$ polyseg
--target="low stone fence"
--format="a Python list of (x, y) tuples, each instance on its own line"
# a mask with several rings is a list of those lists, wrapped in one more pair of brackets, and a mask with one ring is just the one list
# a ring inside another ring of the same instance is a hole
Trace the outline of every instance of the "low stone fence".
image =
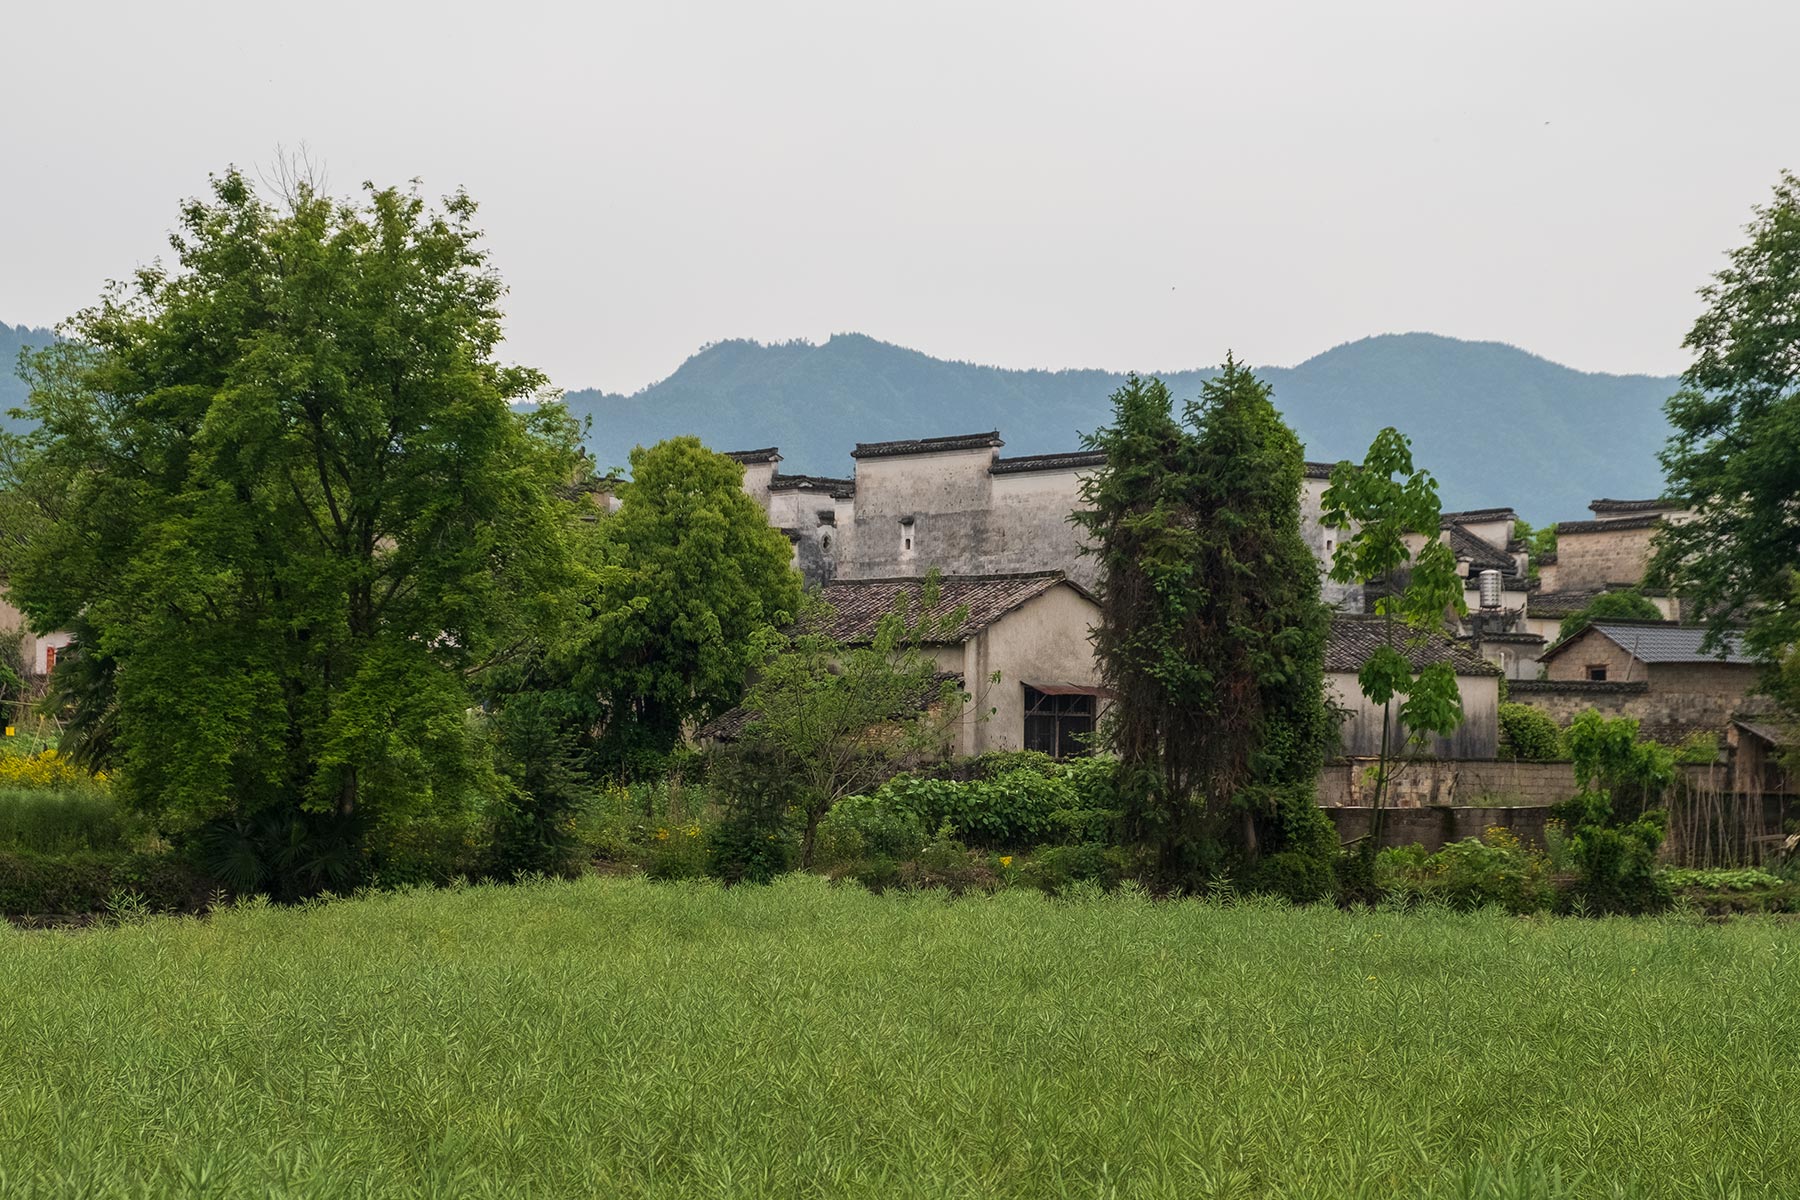
[[(1570, 762), (1545, 763), (1489, 760), (1422, 760), (1402, 765), (1393, 776), (1385, 807), (1405, 809), (1453, 806), (1487, 809), (1553, 805), (1567, 799), (1577, 791)], [(1327, 808), (1357, 808), (1373, 801), (1373, 759), (1347, 759), (1327, 764), (1318, 783), (1318, 803)]]

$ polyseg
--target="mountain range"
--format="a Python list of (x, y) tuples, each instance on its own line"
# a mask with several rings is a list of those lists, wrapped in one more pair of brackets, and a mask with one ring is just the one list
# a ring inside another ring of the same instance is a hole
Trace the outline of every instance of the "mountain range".
[[(1335, 347), (1295, 366), (1257, 368), (1313, 461), (1359, 459), (1379, 429), (1390, 424), (1412, 437), (1416, 462), (1437, 476), (1446, 510), (1510, 505), (1535, 523), (1586, 518), (1589, 499), (1657, 497), (1663, 485), (1657, 455), (1669, 432), (1661, 406), (1678, 384), (1673, 377), (1584, 373), (1502, 343), (1465, 341), (1427, 333), (1377, 335)], [(847, 475), (853, 443), (1000, 429), (1009, 455), (1067, 451), (1109, 418), (1109, 397), (1124, 375), (1100, 370), (1015, 370), (942, 360), (859, 334), (841, 334), (821, 344), (726, 341), (703, 348), (667, 378), (629, 396), (586, 390), (566, 394), (572, 412), (591, 418), (590, 445), (602, 465), (622, 464), (631, 446), (690, 432), (720, 450), (779, 446), (783, 472)], [(1213, 368), (1156, 372), (1179, 399), (1195, 397)]]
[[(1579, 372), (1506, 344), (1408, 333), (1374, 336), (1340, 345), (1292, 367), (1257, 368), (1314, 461), (1358, 459), (1381, 427), (1392, 424), (1413, 438), (1416, 461), (1436, 474), (1447, 510), (1511, 505), (1535, 523), (1586, 518), (1589, 499), (1657, 496), (1663, 483), (1656, 457), (1669, 432), (1661, 406), (1678, 384), (1673, 377)], [(678, 434), (695, 434), (719, 450), (779, 446), (785, 472), (847, 476), (853, 443), (1000, 429), (1009, 455), (1066, 451), (1109, 418), (1109, 397), (1124, 375), (1104, 370), (1019, 370), (948, 361), (851, 332), (820, 343), (727, 341), (704, 347), (668, 377), (629, 396), (588, 389), (566, 393), (571, 411), (591, 419), (590, 447), (601, 465), (623, 465), (631, 447)], [(0, 323), (0, 412), (24, 404), (24, 388), (10, 370), (20, 347), (47, 344), (51, 331)], [(1179, 398), (1195, 397), (1213, 368), (1156, 372)]]

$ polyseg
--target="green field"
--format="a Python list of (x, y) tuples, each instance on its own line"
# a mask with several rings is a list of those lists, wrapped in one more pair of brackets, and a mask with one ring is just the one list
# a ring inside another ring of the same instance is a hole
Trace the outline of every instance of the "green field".
[(951, 902), (935, 895), (884, 896), (795, 876), (769, 887), (733, 889), (602, 880), (387, 895), (286, 910), (263, 906), (77, 933), (0, 932), (0, 1196), (1318, 1196), (1768, 1196), (1800, 1193), (1800, 928), (1774, 919), (1593, 921), (1153, 902), (1134, 895), (1052, 902), (1021, 891)]

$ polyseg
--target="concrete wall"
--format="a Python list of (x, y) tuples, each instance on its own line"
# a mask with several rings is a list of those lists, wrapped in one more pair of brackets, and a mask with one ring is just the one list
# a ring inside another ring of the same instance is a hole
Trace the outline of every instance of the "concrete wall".
[[(1497, 709), (1499, 680), (1497, 676), (1469, 675), (1457, 677), (1465, 718), (1463, 724), (1449, 736), (1434, 736), (1417, 752), (1436, 759), (1492, 759), (1498, 751)], [(1383, 710), (1363, 696), (1354, 673), (1330, 672), (1326, 674), (1327, 698), (1347, 712), (1341, 731), (1341, 753), (1349, 757), (1378, 757), (1382, 738)], [(1406, 732), (1397, 719), (1398, 700), (1390, 741), (1392, 747), (1404, 747)]]
[(1329, 484), (1328, 480), (1308, 477), (1303, 480), (1301, 499), (1301, 530), (1304, 539), (1321, 567), (1321, 596), (1327, 604), (1345, 611), (1360, 612), (1363, 608), (1363, 587), (1359, 584), (1339, 584), (1327, 578), (1335, 551), (1342, 538), (1355, 532), (1354, 528), (1348, 530), (1326, 529), (1321, 522), (1323, 510), (1322, 496)]
[(1100, 675), (1087, 632), (1098, 619), (1098, 607), (1068, 586), (1059, 586), (1042, 593), (999, 620), (964, 645), (962, 665), (966, 689), (974, 696), (958, 746), (961, 753), (1024, 749), (1024, 686), (1028, 683), (1064, 683), (1099, 689)]
[[(1417, 760), (1397, 769), (1388, 791), (1387, 807), (1416, 808), (1437, 805), (1509, 806), (1552, 805), (1570, 798), (1576, 790), (1572, 766), (1565, 762), (1540, 763), (1504, 761)], [(1318, 789), (1319, 804), (1328, 808), (1365, 806), (1373, 800), (1373, 759), (1359, 759), (1329, 763), (1321, 774)]]
[(60, 631), (37, 636), (31, 632), (23, 614), (4, 594), (0, 592), (0, 630), (23, 630), (22, 648), (30, 665), (30, 674), (41, 675), (47, 673), (48, 650), (53, 647), (59, 651), (73, 642), (72, 635)]

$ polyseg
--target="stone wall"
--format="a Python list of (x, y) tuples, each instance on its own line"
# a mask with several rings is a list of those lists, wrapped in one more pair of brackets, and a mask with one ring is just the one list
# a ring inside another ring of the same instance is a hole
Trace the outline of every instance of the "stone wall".
[(1602, 587), (1616, 583), (1635, 584), (1643, 581), (1650, 555), (1650, 543), (1656, 527), (1652, 522), (1640, 520), (1619, 520), (1559, 524), (1554, 581), (1557, 590), (1571, 591)]
[[(1566, 762), (1537, 763), (1495, 760), (1417, 760), (1397, 771), (1388, 792), (1387, 807), (1415, 809), (1444, 805), (1522, 807), (1554, 805), (1573, 796), (1576, 790), (1572, 766)], [(1372, 801), (1374, 760), (1363, 758), (1334, 761), (1326, 766), (1319, 778), (1318, 803), (1327, 808), (1357, 808)]]
[[(1480, 836), (1489, 826), (1504, 826), (1528, 844), (1544, 846), (1546, 825), (1551, 818), (1547, 806), (1491, 806), (1469, 807), (1435, 806), (1424, 808), (1383, 810), (1382, 847), (1399, 847), (1419, 844), (1432, 853), (1452, 842)], [(1341, 807), (1328, 810), (1336, 826), (1340, 841), (1346, 843), (1369, 836), (1374, 809), (1366, 807)]]
[(1590, 667), (1605, 667), (1605, 682), (1628, 682), (1647, 679), (1647, 670), (1621, 646), (1599, 630), (1590, 627), (1572, 639), (1543, 665), (1546, 679), (1556, 682), (1588, 681)]
[[(1705, 663), (1667, 663), (1636, 666), (1638, 678), (1627, 682), (1611, 678), (1603, 683), (1562, 679), (1516, 681), (1509, 684), (1509, 699), (1538, 707), (1564, 728), (1581, 712), (1592, 708), (1607, 717), (1627, 716), (1638, 720), (1643, 734), (1673, 744), (1697, 732), (1723, 733), (1734, 713), (1742, 709), (1757, 678), (1757, 668), (1747, 664)], [(1588, 659), (1586, 648), (1578, 647), (1552, 660), (1552, 666), (1569, 659)], [(1595, 634), (1596, 641), (1611, 643)]]

